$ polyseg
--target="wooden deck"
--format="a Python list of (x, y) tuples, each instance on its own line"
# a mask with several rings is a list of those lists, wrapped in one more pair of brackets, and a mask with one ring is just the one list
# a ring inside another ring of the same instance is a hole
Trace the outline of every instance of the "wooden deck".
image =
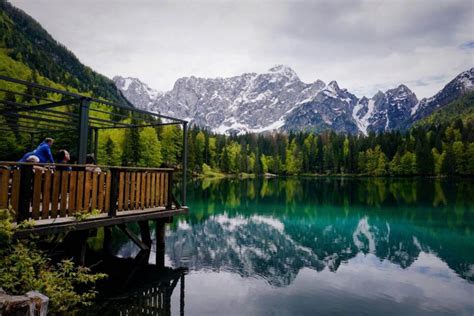
[(105, 226), (124, 224), (129, 222), (159, 219), (187, 213), (187, 208), (180, 205), (172, 194), (173, 184), (173, 169), (167, 168), (134, 168), (103, 166), (67, 165), (57, 165), (53, 168), (49, 165), (37, 165), (8, 162), (0, 162), (0, 209), (10, 209), (17, 224), (27, 220), (34, 220), (34, 227), (17, 231), (17, 236), (20, 237), (31, 233), (48, 234), (74, 230), (82, 230)]

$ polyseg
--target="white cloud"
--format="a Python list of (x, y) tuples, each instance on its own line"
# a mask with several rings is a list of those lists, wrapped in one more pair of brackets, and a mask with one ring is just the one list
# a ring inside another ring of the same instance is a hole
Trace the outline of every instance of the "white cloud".
[(420, 97), (431, 96), (457, 73), (474, 66), (473, 47), (465, 44), (473, 41), (474, 19), (474, 3), (468, 0), (444, 1), (435, 0), (413, 1), (261, 1), (257, 2), (207, 1), (185, 1), (39, 0), (13, 0), (13, 4), (23, 9), (39, 21), (52, 35), (75, 53), (81, 61), (107, 76), (121, 75), (138, 77), (159, 90), (170, 90), (176, 79), (183, 76), (224, 77), (249, 72), (261, 72), (276, 64), (286, 64), (294, 68), (302, 80), (309, 82), (321, 79), (327, 82), (336, 78), (345, 87), (360, 96), (405, 83)]

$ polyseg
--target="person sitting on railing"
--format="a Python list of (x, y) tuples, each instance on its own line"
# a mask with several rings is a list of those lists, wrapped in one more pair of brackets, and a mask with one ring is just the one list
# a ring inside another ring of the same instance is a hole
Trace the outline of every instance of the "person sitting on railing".
[(95, 172), (100, 173), (101, 171), (101, 169), (99, 167), (95, 166), (96, 164), (95, 158), (91, 155), (87, 155), (86, 158), (86, 171), (91, 172)]
[[(57, 163), (60, 164), (68, 164), (70, 160), (70, 155), (68, 151), (64, 149), (60, 149), (57, 155)], [(58, 166), (57, 165), (56, 170), (64, 170), (69, 171), (73, 169), (69, 166)]]
[(45, 138), (45, 139), (34, 151), (26, 153), (19, 161), (20, 162), (24, 162), (45, 163), (53, 163), (54, 165), (54, 160), (51, 152), (51, 148), (54, 142), (55, 141), (51, 138)]

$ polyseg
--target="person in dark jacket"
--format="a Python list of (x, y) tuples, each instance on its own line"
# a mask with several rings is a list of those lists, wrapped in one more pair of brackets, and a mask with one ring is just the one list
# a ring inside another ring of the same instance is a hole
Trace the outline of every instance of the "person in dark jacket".
[(34, 151), (26, 153), (19, 161), (20, 162), (27, 162), (32, 161), (32, 156), (37, 157), (39, 161), (37, 162), (42, 163), (54, 163), (54, 159), (51, 152), (51, 148), (54, 142), (55, 141), (51, 138), (45, 138), (45, 139)]
[[(70, 155), (68, 151), (64, 149), (60, 149), (57, 155), (57, 163), (60, 164), (68, 164), (70, 160)], [(70, 171), (73, 169), (69, 166), (58, 166), (57, 165), (56, 170), (65, 170)]]

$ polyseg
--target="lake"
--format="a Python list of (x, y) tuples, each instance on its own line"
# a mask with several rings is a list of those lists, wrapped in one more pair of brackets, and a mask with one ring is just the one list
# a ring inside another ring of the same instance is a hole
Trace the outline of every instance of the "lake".
[[(298, 178), (200, 180), (191, 182), (188, 187), (189, 216), (174, 219), (166, 231), (165, 264), (173, 269), (184, 267), (188, 269), (184, 276), (159, 282), (164, 294), (165, 309), (156, 313), (179, 315), (373, 315), (474, 315), (474, 187), (472, 179), (434, 179), (322, 178)], [(124, 293), (101, 306), (102, 310), (114, 311), (132, 315), (133, 306), (143, 305), (143, 297), (154, 291), (146, 282), (158, 277), (152, 270), (139, 276), (145, 288)], [(117, 239), (112, 251), (120, 257), (133, 257), (139, 252), (137, 247), (115, 231)], [(156, 257), (152, 254), (148, 260), (153, 264)]]

